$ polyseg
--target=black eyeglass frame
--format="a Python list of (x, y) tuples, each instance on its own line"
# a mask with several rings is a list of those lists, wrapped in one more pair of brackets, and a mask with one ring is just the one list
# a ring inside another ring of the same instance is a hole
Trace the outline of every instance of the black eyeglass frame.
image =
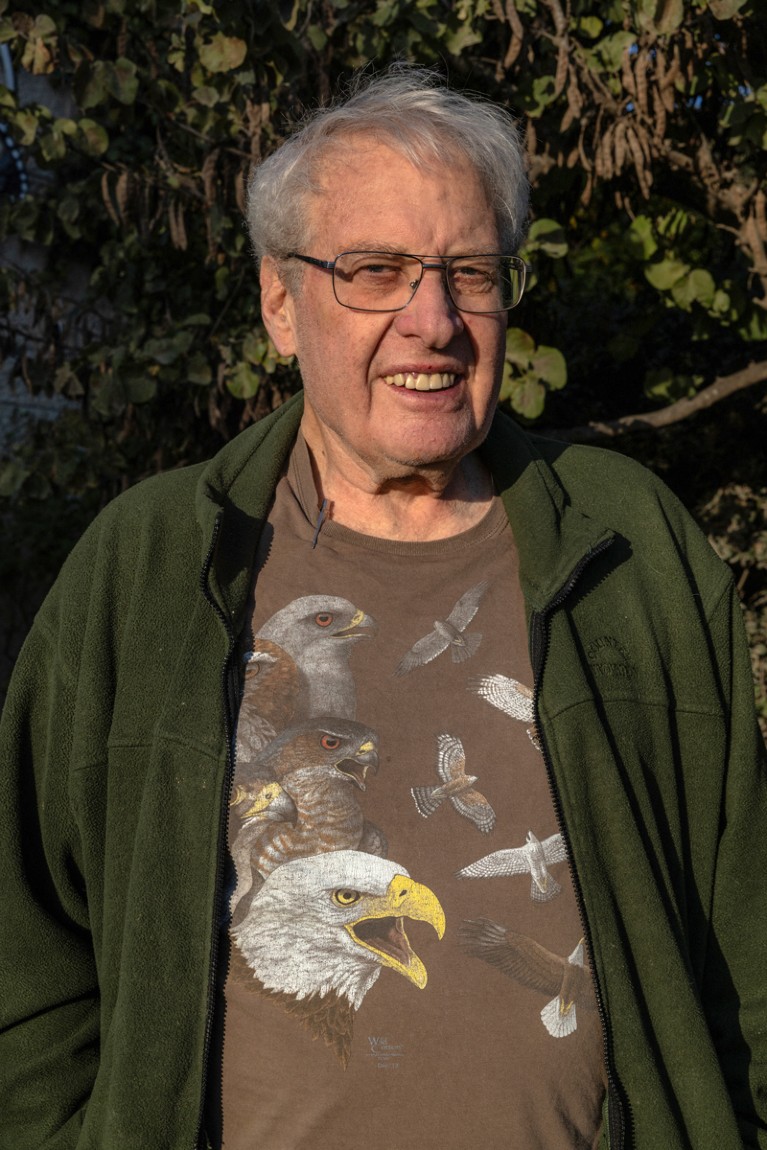
[[(412, 253), (379, 251), (368, 249), (352, 249), (340, 253), (331, 261), (322, 260), (296, 252), (288, 252), (284, 258), (296, 259), (309, 265), (331, 272), (334, 296), (339, 305), (348, 309), (377, 314), (391, 313), (403, 310), (411, 303), (422, 281), (425, 270), (438, 270), (443, 272), (451, 301), (457, 310), (467, 314), (484, 315), (502, 314), (511, 310), (518, 306), (522, 299), (525, 291), (528, 268), (527, 264), (520, 256), (497, 253), (475, 253), (445, 257), (437, 256), (419, 256)], [(396, 308), (362, 308), (346, 303), (339, 299), (336, 287), (335, 269), (338, 261), (348, 255), (366, 255), (364, 254), (399, 256), (417, 261), (422, 267), (418, 279), (411, 284), (412, 292), (406, 303)], [(449, 277), (447, 273), (452, 263), (461, 260), (494, 257), (508, 261), (516, 268), (520, 276), (520, 285), (519, 294), (514, 304), (504, 308), (476, 311), (460, 306), (454, 298)]]

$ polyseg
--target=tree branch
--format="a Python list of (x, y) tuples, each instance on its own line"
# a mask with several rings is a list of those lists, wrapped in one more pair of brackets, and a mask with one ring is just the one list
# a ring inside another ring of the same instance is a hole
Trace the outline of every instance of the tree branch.
[(767, 361), (752, 362), (742, 369), (730, 375), (720, 377), (693, 397), (679, 400), (664, 408), (646, 413), (623, 416), (613, 421), (595, 421), (581, 427), (561, 429), (546, 429), (544, 433), (551, 438), (583, 443), (613, 438), (638, 432), (656, 430), (679, 422), (700, 411), (708, 408), (740, 390), (767, 381)]

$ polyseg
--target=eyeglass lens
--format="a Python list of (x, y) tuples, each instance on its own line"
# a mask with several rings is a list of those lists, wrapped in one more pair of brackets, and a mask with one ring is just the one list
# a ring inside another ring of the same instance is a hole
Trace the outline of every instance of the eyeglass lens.
[[(334, 270), (334, 290), (339, 304), (360, 310), (381, 311), (398, 310), (407, 306), (414, 295), (424, 272), (422, 261), (413, 257), (396, 253), (374, 252), (346, 252), (336, 258)], [(518, 304), (524, 285), (522, 260), (498, 255), (481, 255), (448, 259), (444, 264), (449, 293), (456, 307), (467, 312), (488, 313), (508, 310)], [(427, 261), (428, 269), (433, 266), (431, 261)]]

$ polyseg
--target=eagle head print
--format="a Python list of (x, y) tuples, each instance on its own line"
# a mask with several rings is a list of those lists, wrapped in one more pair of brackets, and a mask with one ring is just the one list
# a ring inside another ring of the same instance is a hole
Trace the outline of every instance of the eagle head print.
[[(289, 861), (272, 872), (253, 899), (246, 916), (232, 933), (254, 989), (276, 999), (289, 1013), (297, 1015), (306, 1027), (333, 1047), (344, 1066), (349, 1057), (353, 1016), (384, 969), (391, 970), (422, 990), (427, 984), (427, 967), (411, 946), (406, 929), (407, 920), (428, 922), (441, 940), (445, 930), (445, 915), (439, 900), (429, 888), (413, 880), (400, 864), (364, 852), (345, 850)], [(242, 964), (238, 962), (239, 978), (245, 976)]]

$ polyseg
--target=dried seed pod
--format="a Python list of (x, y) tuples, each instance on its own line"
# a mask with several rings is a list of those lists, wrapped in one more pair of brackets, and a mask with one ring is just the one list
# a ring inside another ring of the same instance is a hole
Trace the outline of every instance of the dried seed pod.
[(101, 190), (103, 203), (110, 218), (117, 228), (120, 226), (120, 220), (112, 201), (109, 183), (109, 175), (108, 171), (104, 171), (101, 180)]
[(119, 176), (116, 183), (115, 192), (115, 198), (121, 221), (125, 225), (128, 221), (128, 207), (131, 189), (131, 176), (127, 171), (123, 171)]
[(636, 88), (636, 94), (637, 104), (640, 109), (645, 115), (649, 115), (648, 90), (648, 79), (647, 75), (649, 60), (647, 49), (643, 47), (637, 55), (634, 66), (634, 73)]
[(555, 77), (554, 96), (559, 96), (564, 89), (567, 77), (569, 61), (568, 48), (568, 44), (566, 39), (562, 39), (559, 46)]
[(186, 250), (188, 246), (188, 239), (185, 224), (185, 214), (183, 204), (178, 200), (172, 200), (169, 206), (168, 211), (169, 230), (173, 246), (179, 250)]
[(615, 139), (615, 165), (617, 175), (622, 172), (625, 162), (627, 146), (626, 139), (627, 125), (625, 120), (619, 120), (616, 126)]
[(210, 206), (216, 201), (216, 170), (220, 149), (215, 149), (207, 155), (201, 169), (201, 176), (203, 184), (206, 205)]

